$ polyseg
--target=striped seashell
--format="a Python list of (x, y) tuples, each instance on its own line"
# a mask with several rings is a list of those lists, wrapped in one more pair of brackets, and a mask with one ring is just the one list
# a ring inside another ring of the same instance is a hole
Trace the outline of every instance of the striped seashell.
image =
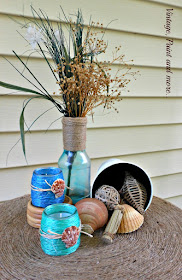
[(66, 228), (62, 234), (61, 238), (64, 243), (66, 244), (66, 248), (68, 248), (74, 246), (76, 244), (79, 237), (80, 232), (80, 228), (79, 228), (75, 226), (71, 226), (71, 227)]
[(147, 199), (147, 193), (145, 187), (133, 177), (130, 173), (126, 171), (125, 174), (125, 178), (124, 183), (120, 191), (119, 192), (126, 202), (136, 209), (139, 212), (143, 215), (145, 212), (145, 206)]
[(144, 222), (144, 218), (139, 212), (129, 205), (127, 204), (123, 204), (122, 207), (124, 207), (124, 213), (122, 218), (121, 223), (119, 227), (117, 232), (120, 233), (129, 233), (135, 231), (142, 226), (143, 222)]

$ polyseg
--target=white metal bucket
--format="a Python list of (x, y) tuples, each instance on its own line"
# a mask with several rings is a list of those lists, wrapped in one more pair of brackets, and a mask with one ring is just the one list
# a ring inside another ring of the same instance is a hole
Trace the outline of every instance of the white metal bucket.
[(147, 193), (147, 201), (145, 207), (145, 211), (147, 210), (151, 203), (153, 195), (153, 186), (150, 178), (146, 172), (140, 167), (132, 163), (126, 162), (123, 161), (115, 158), (105, 161), (99, 168), (97, 174), (93, 182), (91, 189), (91, 197), (95, 197), (95, 192), (100, 186), (105, 184), (110, 185), (114, 187), (119, 190), (118, 188), (121, 188), (122, 184), (124, 180), (124, 173), (126, 170), (130, 172), (139, 182), (143, 184), (146, 189)]

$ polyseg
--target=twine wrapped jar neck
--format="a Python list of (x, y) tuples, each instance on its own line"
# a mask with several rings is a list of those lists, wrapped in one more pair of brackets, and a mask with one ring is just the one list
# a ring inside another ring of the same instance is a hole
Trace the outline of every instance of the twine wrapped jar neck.
[(68, 117), (63, 117), (62, 121), (63, 127), (63, 145), (65, 150), (74, 152), (75, 151), (81, 151), (85, 150), (86, 146), (86, 132), (87, 118), (85, 117), (74, 117), (76, 118)]

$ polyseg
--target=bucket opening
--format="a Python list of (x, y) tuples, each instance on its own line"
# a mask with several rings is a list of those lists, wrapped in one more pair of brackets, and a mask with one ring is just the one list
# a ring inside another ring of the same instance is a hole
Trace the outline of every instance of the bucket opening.
[(149, 178), (145, 172), (139, 167), (130, 163), (118, 163), (108, 167), (105, 169), (99, 174), (94, 182), (92, 190), (92, 197), (95, 197), (95, 193), (97, 189), (103, 185), (109, 185), (114, 187), (119, 191), (121, 188), (124, 182), (125, 175), (125, 171), (127, 171), (139, 182), (144, 186), (147, 192), (147, 200), (144, 209), (146, 209), (149, 203), (151, 196), (151, 183)]

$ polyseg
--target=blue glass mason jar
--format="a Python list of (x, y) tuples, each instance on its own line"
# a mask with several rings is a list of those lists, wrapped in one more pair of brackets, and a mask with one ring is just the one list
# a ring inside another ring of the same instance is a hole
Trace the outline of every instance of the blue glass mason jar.
[(31, 195), (32, 203), (34, 206), (44, 208), (50, 205), (58, 203), (63, 203), (65, 197), (66, 187), (62, 196), (56, 198), (55, 194), (51, 191), (51, 186), (56, 180), (60, 179), (64, 180), (63, 177), (63, 173), (61, 169), (57, 167), (48, 167), (44, 168), (38, 168), (33, 171), (31, 182)]
[(86, 145), (86, 125), (87, 121), (86, 117), (78, 117), (74, 118), (68, 117), (63, 117), (62, 124), (63, 122), (63, 141), (64, 149), (63, 153), (59, 159), (58, 164), (59, 168), (62, 170), (66, 186), (72, 189), (67, 189), (67, 195), (71, 197), (73, 204), (84, 198), (90, 197), (90, 171), (91, 163), (85, 149)]

